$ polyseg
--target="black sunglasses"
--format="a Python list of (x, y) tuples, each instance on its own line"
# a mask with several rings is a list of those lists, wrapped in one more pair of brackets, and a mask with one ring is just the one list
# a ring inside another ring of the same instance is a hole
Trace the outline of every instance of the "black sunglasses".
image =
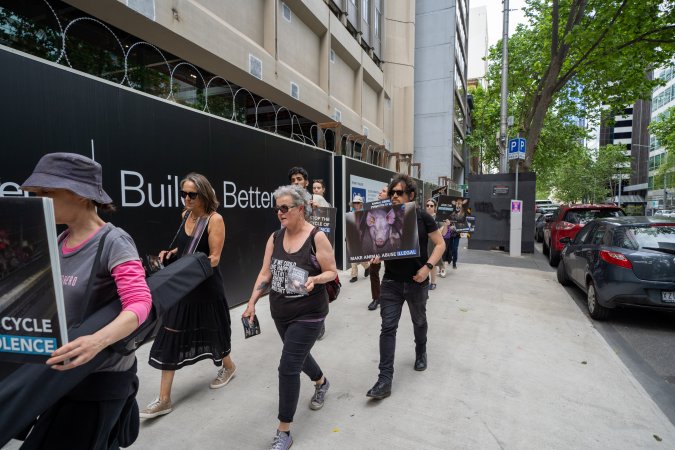
[(273, 209), (275, 213), (276, 213), (280, 212), (284, 214), (288, 213), (290, 209), (297, 207), (295, 206), (282, 205), (280, 206), (274, 206)]
[(407, 190), (395, 190), (393, 189), (388, 191), (388, 195), (391, 197), (394, 197), (392, 196), (396, 195), (400, 197), (404, 194), (408, 192)]
[(182, 198), (188, 197), (188, 195), (191, 200), (195, 200), (198, 196), (199, 194), (196, 192), (190, 192), (182, 191), (183, 190), (179, 191), (179, 196)]

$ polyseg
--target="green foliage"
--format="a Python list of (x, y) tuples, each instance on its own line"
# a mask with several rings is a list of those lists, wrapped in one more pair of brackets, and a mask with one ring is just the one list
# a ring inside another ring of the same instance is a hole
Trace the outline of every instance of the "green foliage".
[[(528, 140), (525, 166), (534, 168), (541, 178), (540, 170), (555, 170), (547, 164), (559, 162), (559, 152), (573, 149), (549, 148), (553, 135), (545, 130), (552, 122), (574, 124), (574, 118), (597, 120), (601, 104), (618, 110), (638, 100), (650, 98), (652, 90), (663, 80), (648, 80), (645, 72), (654, 67), (662, 67), (673, 64), (671, 58), (675, 51), (675, 0), (528, 0), (526, 9), (527, 25), (519, 25), (509, 41), (509, 112), (516, 120), (516, 127)], [(501, 43), (497, 43), (489, 52), (488, 91), (498, 90), (501, 82)], [(499, 94), (486, 96), (499, 104)], [(556, 142), (570, 142), (565, 139), (552, 139)], [(541, 160), (537, 154), (548, 153)], [(474, 130), (481, 125), (474, 124)]]
[(594, 203), (603, 202), (611, 194), (620, 174), (627, 174), (629, 169), (625, 164), (627, 160), (624, 147), (619, 145), (610, 145), (600, 148), (597, 155), (593, 155), (589, 150), (581, 145), (578, 145), (557, 163), (556, 168), (549, 177), (550, 186), (558, 200), (565, 202), (575, 202)]

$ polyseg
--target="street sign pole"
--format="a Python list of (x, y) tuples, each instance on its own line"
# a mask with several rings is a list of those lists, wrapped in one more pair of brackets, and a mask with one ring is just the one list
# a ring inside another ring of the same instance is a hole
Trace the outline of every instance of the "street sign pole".
[(519, 178), (519, 160), (525, 158), (526, 140), (523, 138), (516, 138), (509, 141), (509, 159), (516, 159), (515, 186), (515, 198), (511, 200), (510, 221), (510, 237), (509, 252), (510, 256), (515, 257), (521, 256), (522, 238), (522, 215), (524, 207), (523, 202), (519, 200), (518, 194)]

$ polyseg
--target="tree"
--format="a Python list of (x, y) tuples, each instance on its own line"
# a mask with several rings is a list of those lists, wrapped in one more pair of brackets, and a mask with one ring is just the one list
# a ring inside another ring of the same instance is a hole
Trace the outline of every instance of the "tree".
[(556, 198), (564, 202), (578, 202), (591, 203), (602, 202), (614, 193), (619, 176), (626, 174), (629, 169), (625, 164), (627, 160), (624, 147), (620, 145), (610, 145), (599, 148), (597, 155), (593, 155), (590, 150), (579, 144), (570, 151), (569, 157), (564, 159), (551, 174), (551, 186)]
[[(509, 90), (514, 93), (508, 97), (514, 104), (519, 130), (527, 137), (526, 169), (533, 165), (536, 153), (542, 149), (540, 143), (548, 114), (555, 109), (559, 116), (587, 117), (604, 105), (618, 110), (640, 98), (649, 99), (653, 88), (663, 81), (647, 79), (646, 72), (654, 67), (672, 64), (671, 59), (675, 51), (675, 0), (529, 0), (526, 8), (527, 26), (519, 25), (516, 32), (509, 41)], [(501, 42), (491, 49), (489, 58), (491, 65), (489, 77), (493, 86), (500, 86)]]

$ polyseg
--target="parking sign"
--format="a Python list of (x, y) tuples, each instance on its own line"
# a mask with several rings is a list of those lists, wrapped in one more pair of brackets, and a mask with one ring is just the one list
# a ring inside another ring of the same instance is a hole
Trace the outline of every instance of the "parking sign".
[(515, 138), (509, 140), (508, 153), (508, 160), (517, 159), (525, 159), (526, 145), (526, 138)]

